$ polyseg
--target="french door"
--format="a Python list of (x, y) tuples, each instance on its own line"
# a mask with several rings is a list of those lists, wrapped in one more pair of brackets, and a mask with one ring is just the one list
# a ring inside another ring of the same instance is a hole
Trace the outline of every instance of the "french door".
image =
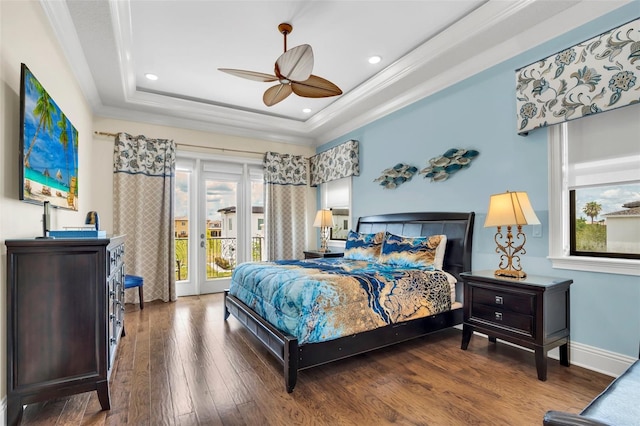
[(264, 197), (261, 160), (233, 159), (179, 153), (176, 166), (175, 210), (176, 278), (177, 295), (181, 296), (220, 292), (229, 287), (231, 275), (236, 265), (246, 261), (258, 261), (264, 259)]

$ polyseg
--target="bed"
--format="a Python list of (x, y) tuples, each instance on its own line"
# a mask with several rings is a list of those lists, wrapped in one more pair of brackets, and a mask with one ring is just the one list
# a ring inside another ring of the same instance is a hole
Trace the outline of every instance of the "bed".
[[(426, 212), (422, 213), (399, 213), (362, 217), (358, 221), (355, 233), (371, 235), (381, 233), (407, 237), (427, 237), (437, 235), (446, 235), (446, 247), (441, 270), (437, 268), (430, 272), (436, 281), (442, 281), (443, 270), (447, 273), (449, 284), (457, 280), (449, 305), (443, 310), (439, 303), (434, 303), (437, 313), (424, 316), (408, 315), (401, 320), (385, 324), (376, 324), (373, 329), (361, 330), (334, 338), (329, 330), (328, 337), (314, 339), (312, 334), (293, 333), (294, 328), (285, 326), (274, 318), (274, 312), (265, 311), (243, 294), (242, 288), (250, 277), (257, 275), (267, 275), (274, 262), (265, 262), (261, 264), (239, 265), (234, 274), (230, 290), (225, 290), (225, 320), (231, 315), (238, 319), (283, 365), (286, 392), (292, 392), (296, 384), (298, 371), (391, 345), (461, 324), (463, 317), (461, 300), (462, 296), (460, 273), (471, 270), (471, 256), (473, 229), (475, 214), (471, 212)], [(297, 263), (306, 263), (305, 267), (324, 273), (330, 269), (348, 263), (339, 259), (314, 259), (302, 261), (279, 261), (278, 267), (286, 268), (287, 273), (293, 273)], [(351, 278), (363, 282), (370, 282), (357, 275)], [(262, 310), (264, 315), (259, 315), (255, 310)], [(281, 282), (285, 275), (279, 273)], [(374, 267), (367, 263), (366, 268)]]

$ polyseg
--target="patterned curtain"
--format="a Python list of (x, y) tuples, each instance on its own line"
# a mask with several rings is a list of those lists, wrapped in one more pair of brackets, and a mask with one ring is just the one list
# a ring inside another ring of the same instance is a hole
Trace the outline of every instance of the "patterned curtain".
[(640, 60), (640, 18), (584, 42), (578, 44), (516, 71), (516, 100), (518, 127), (518, 134), (525, 134), (532, 129), (552, 125), (640, 102), (640, 71), (636, 62)]
[(311, 186), (316, 186), (323, 183), (346, 177), (359, 175), (359, 145), (357, 140), (349, 140), (347, 142), (311, 157), (310, 162), (310, 174)]
[(264, 161), (265, 201), (265, 229), (267, 249), (266, 254), (267, 260), (290, 259), (298, 259), (302, 257), (308, 242), (306, 219), (308, 215), (306, 198), (307, 190), (307, 161), (304, 157), (271, 152), (267, 152)]
[[(175, 279), (175, 260), (173, 206), (173, 182), (175, 171), (175, 145), (173, 141), (161, 139), (148, 139), (144, 136), (133, 136), (120, 132), (116, 137), (114, 151), (114, 233), (126, 236), (125, 245), (125, 270), (127, 274), (141, 276), (144, 280), (144, 301), (161, 300), (166, 302), (176, 300)], [(125, 303), (138, 303), (138, 292), (126, 292)]]

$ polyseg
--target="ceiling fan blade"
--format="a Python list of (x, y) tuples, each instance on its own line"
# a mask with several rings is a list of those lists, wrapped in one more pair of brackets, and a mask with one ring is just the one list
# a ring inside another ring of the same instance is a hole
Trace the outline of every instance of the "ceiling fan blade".
[(276, 75), (291, 81), (303, 81), (308, 79), (311, 75), (314, 62), (313, 52), (310, 45), (304, 44), (288, 50), (281, 55), (277, 60), (275, 66)]
[(222, 68), (218, 68), (218, 70), (235, 76), (261, 82), (270, 82), (277, 81), (278, 77), (269, 74), (251, 71), (243, 70)]
[(292, 92), (292, 87), (288, 84), (280, 84), (270, 88), (266, 90), (263, 96), (263, 102), (268, 106), (272, 106), (288, 97)]
[(298, 96), (314, 98), (330, 97), (339, 95), (343, 93), (340, 88), (333, 83), (323, 78), (313, 75), (311, 75), (307, 80), (298, 82), (291, 82), (292, 91)]

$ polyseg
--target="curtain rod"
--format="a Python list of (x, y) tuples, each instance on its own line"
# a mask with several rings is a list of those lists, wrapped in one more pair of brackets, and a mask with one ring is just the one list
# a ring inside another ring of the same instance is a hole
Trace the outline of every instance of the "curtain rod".
[[(261, 152), (245, 150), (231, 149), (227, 148), (211, 147), (202, 146), (190, 144), (178, 143), (177, 146), (182, 147), (190, 147), (204, 149), (209, 149), (218, 150), (224, 152), (249, 153), (250, 154), (265, 155), (265, 152)], [(94, 134), (104, 136), (116, 137), (119, 134), (109, 132), (95, 131), (94, 130)]]

